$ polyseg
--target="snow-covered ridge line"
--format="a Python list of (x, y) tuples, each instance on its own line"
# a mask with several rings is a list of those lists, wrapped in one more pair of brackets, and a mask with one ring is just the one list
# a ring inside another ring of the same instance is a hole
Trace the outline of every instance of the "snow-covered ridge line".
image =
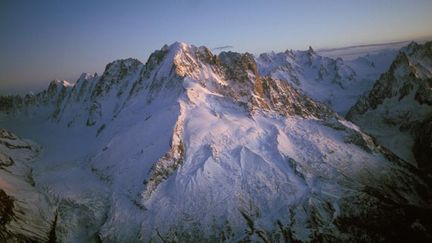
[[(49, 119), (56, 121), (62, 121), (69, 126), (84, 121), (89, 126), (93, 126), (100, 121), (114, 118), (132, 97), (137, 96), (140, 92), (147, 93), (145, 102), (151, 102), (152, 96), (156, 96), (161, 89), (171, 89), (175, 86), (181, 85), (181, 79), (187, 76), (194, 79), (207, 79), (208, 74), (212, 73), (218, 77), (216, 84), (224, 88), (227, 84), (219, 81), (227, 79), (236, 80), (243, 80), (247, 78), (247, 66), (242, 66), (242, 62), (249, 62), (253, 67), (251, 74), (259, 78), (267, 73), (259, 72), (254, 59), (250, 54), (238, 54), (222, 52), (219, 56), (213, 55), (207, 47), (197, 47), (183, 43), (177, 42), (169, 46), (165, 45), (162, 49), (153, 53), (145, 65), (135, 59), (118, 60), (108, 64), (101, 76), (83, 73), (74, 86), (65, 81), (52, 81), (47, 89), (35, 95), (29, 94), (23, 97), (17, 96), (0, 97), (1, 111), (11, 114), (18, 113), (25, 113), (29, 115), (40, 115), (41, 111)], [(235, 58), (239, 64), (239, 70), (231, 69), (232, 64), (228, 63), (230, 58)], [(78, 109), (87, 111), (87, 114), (74, 114)], [(180, 84), (170, 83), (174, 79), (179, 80)], [(248, 87), (249, 91), (239, 86), (247, 92), (251, 92), (252, 86)], [(233, 93), (228, 95), (237, 96)], [(240, 57), (245, 59), (236, 59)]]

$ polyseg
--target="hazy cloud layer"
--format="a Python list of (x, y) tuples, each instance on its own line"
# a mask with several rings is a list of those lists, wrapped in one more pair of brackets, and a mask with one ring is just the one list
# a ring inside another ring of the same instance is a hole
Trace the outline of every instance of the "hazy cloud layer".
[(222, 46), (213, 48), (213, 50), (218, 51), (233, 49), (235, 47), (231, 45), (224, 45), (226, 46)]

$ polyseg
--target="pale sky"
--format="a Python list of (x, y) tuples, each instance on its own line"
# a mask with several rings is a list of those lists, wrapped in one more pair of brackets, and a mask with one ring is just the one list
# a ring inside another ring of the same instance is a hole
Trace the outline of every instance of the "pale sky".
[(166, 44), (181, 41), (196, 45), (204, 45), (212, 49), (221, 46), (231, 46), (233, 51), (257, 53), (269, 51), (282, 51), (288, 49), (305, 49), (310, 45), (316, 49), (348, 46), (352, 45), (390, 42), (415, 39), (432, 36), (432, 0), (363, 0), (359, 1), (339, 0), (316, 1), (308, 0), (291, 1), (287, 0), (182, 0), (126, 1), (88, 0), (84, 1), (48, 0), (43, 1), (27, 0), (1, 0), (0, 8), (0, 94), (44, 89), (52, 79), (65, 79), (74, 82), (82, 72), (102, 72), (107, 63), (120, 58), (134, 57), (145, 63), (150, 53)]

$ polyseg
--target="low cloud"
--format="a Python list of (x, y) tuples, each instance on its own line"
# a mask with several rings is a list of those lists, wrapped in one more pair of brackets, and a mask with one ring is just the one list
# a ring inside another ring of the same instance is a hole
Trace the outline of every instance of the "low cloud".
[(226, 50), (234, 48), (233, 46), (229, 45), (224, 45), (226, 46), (222, 46), (213, 48), (213, 50), (217, 51)]

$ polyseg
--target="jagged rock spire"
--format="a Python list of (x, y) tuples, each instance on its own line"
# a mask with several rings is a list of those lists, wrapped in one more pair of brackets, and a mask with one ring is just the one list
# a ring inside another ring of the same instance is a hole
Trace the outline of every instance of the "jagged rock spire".
[(315, 54), (315, 52), (313, 48), (311, 47), (313, 46), (309, 46), (308, 51), (309, 54)]

